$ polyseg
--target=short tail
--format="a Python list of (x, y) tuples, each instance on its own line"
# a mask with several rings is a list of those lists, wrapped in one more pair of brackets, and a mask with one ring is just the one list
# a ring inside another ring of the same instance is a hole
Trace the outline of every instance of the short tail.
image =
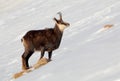
[(23, 42), (23, 38), (22, 37), (21, 42)]

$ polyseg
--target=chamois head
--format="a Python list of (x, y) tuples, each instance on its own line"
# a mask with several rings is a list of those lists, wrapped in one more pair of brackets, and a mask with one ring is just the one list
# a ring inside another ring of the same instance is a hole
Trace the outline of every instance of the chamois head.
[(63, 21), (62, 17), (62, 13), (60, 12), (56, 13), (59, 14), (60, 18), (61, 19), (55, 19), (57, 18), (52, 19), (57, 23), (55, 24), (59, 27), (60, 31), (63, 31), (66, 27), (70, 26), (70, 24), (66, 22)]

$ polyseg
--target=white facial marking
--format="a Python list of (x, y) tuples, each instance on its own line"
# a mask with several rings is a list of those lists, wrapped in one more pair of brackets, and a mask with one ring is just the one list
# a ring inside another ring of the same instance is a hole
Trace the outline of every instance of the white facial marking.
[(65, 25), (61, 24), (57, 24), (61, 32), (63, 32), (66, 27)]

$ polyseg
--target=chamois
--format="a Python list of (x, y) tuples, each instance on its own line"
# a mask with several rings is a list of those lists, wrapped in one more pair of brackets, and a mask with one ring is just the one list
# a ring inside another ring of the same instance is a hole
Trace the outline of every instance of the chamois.
[(35, 51), (39, 51), (41, 52), (41, 56), (40, 59), (43, 58), (45, 51), (49, 52), (48, 53), (48, 59), (50, 62), (52, 55), (52, 51), (58, 48), (60, 44), (63, 33), (63, 30), (71, 24), (68, 23), (63, 21), (62, 17), (62, 13), (60, 12), (56, 13), (59, 14), (60, 19), (56, 19), (54, 16), (53, 20), (55, 21), (55, 25), (54, 28), (49, 28), (41, 30), (33, 30), (29, 31), (25, 34), (21, 40), (23, 42), (24, 50), (25, 50), (22, 56), (22, 69), (24, 70), (29, 69), (29, 65), (28, 61), (31, 56)]

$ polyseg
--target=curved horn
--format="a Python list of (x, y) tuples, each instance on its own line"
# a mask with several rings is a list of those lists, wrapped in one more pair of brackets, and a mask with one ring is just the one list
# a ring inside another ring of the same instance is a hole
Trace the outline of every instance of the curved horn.
[(61, 21), (62, 19), (62, 13), (60, 12), (56, 13), (59, 14), (60, 18)]

